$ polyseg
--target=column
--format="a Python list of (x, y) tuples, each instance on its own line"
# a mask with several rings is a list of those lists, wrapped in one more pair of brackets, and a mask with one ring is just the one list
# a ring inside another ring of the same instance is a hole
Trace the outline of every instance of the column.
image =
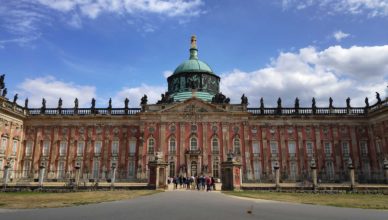
[(280, 171), (279, 167), (280, 169), (279, 163), (280, 162), (276, 161), (274, 166), (275, 174), (275, 184), (276, 188), (279, 188), (280, 186)]
[(44, 180), (45, 166), (43, 162), (39, 167), (39, 187), (43, 187), (43, 184)]
[(311, 163), (310, 167), (312, 172), (312, 176), (313, 190), (316, 190), (318, 185), (317, 184), (317, 173), (315, 160), (314, 157), (311, 161)]
[(354, 189), (355, 185), (355, 172), (352, 160), (353, 159), (349, 158), (348, 167), (350, 175), (350, 186), (352, 190)]

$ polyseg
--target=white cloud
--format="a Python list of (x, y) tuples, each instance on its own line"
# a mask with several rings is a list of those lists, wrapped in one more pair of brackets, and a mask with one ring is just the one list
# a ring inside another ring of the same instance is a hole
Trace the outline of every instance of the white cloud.
[(164, 94), (167, 89), (166, 87), (162, 86), (154, 86), (143, 84), (141, 86), (135, 87), (130, 88), (126, 87), (122, 89), (117, 93), (113, 99), (113, 103), (118, 106), (122, 106), (125, 104), (122, 104), (127, 97), (130, 100), (129, 105), (132, 107), (139, 107), (140, 103), (140, 99), (145, 95), (147, 95), (148, 101), (149, 104), (154, 103), (161, 99), (161, 94), (163, 93)]
[(173, 71), (169, 70), (167, 70), (163, 72), (163, 76), (166, 78), (167, 78), (173, 74)]
[(360, 15), (358, 14), (366, 15), (369, 17), (376, 17), (378, 16), (383, 17), (388, 16), (388, 0), (282, 0), (283, 9), (296, 8), (297, 10), (301, 10), (309, 7), (316, 6), (325, 11), (329, 14), (347, 14)]
[[(41, 31), (42, 27), (49, 26), (57, 20), (63, 21), (71, 27), (76, 28), (81, 28), (84, 18), (94, 19), (98, 18), (101, 14), (110, 14), (127, 16), (130, 18), (137, 17), (141, 17), (145, 19), (148, 14), (154, 14), (172, 18), (180, 17), (177, 22), (179, 23), (181, 18), (187, 19), (191, 17), (199, 15), (202, 11), (203, 0), (19, 0), (17, 1), (5, 1), (0, 4), (0, 27), (5, 33), (13, 35), (12, 39), (17, 39), (21, 38), (26, 39), (30, 42), (37, 39), (41, 36)], [(142, 26), (142, 31), (147, 32), (154, 32), (158, 28), (148, 22)], [(3, 42), (0, 47), (4, 47), (5, 43)], [(7, 43), (14, 43), (7, 40)], [(1, 38), (0, 41), (6, 41)]]
[(364, 100), (367, 95), (370, 99), (370, 103), (374, 103), (375, 91), (379, 91), (383, 98), (388, 95), (384, 90), (387, 85), (388, 77), (388, 45), (384, 46), (368, 47), (359, 47), (343, 48), (339, 46), (334, 46), (318, 52), (314, 47), (301, 48), (297, 53), (281, 53), (268, 67), (249, 72), (245, 72), (237, 69), (221, 75), (221, 90), (225, 95), (230, 96), (233, 102), (240, 102), (240, 98), (243, 93), (249, 98), (250, 106), (258, 106), (260, 97), (264, 97), (265, 102), (267, 106), (276, 106), (277, 97), (282, 97), (284, 106), (292, 106), (296, 96), (301, 100), (301, 106), (311, 106), (311, 101), (312, 97), (316, 97), (318, 106), (327, 106), (329, 97), (333, 97), (335, 106), (346, 106), (345, 99), (349, 96), (352, 100), (352, 106), (364, 106)]
[(89, 107), (92, 98), (95, 97), (96, 99), (96, 89), (92, 86), (78, 85), (71, 82), (65, 82), (58, 80), (51, 76), (42, 77), (31, 79), (27, 79), (17, 86), (17, 93), (19, 93), (20, 97), (29, 98), (29, 107), (41, 107), (42, 98), (46, 99), (48, 108), (52, 107), (53, 108), (57, 107), (58, 99), (62, 97), (63, 103), (63, 107), (73, 107), (75, 98), (79, 98), (79, 107)]
[(97, 18), (102, 13), (106, 13), (133, 14), (139, 12), (153, 13), (170, 16), (170, 17), (181, 16), (189, 16), (198, 15), (200, 11), (199, 7), (203, 4), (202, 0), (38, 0), (39, 3), (52, 9), (64, 12), (75, 11), (79, 11), (83, 15), (87, 16), (92, 19)]
[(339, 42), (343, 39), (347, 38), (351, 35), (350, 34), (343, 32), (340, 30), (338, 31), (337, 31), (333, 33), (333, 37)]

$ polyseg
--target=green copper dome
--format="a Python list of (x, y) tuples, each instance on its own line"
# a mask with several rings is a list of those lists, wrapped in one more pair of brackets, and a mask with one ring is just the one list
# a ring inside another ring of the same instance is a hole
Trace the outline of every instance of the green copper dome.
[(209, 66), (209, 65), (202, 61), (197, 59), (190, 59), (181, 63), (175, 70), (173, 74), (185, 73), (194, 72), (204, 72), (213, 73), (213, 72)]
[(205, 101), (210, 102), (215, 95), (219, 93), (219, 87), (220, 77), (214, 74), (212, 70), (209, 65), (202, 61), (198, 59), (198, 52), (196, 44), (196, 37), (192, 35), (191, 41), (190, 58), (182, 63), (177, 67), (172, 75), (167, 78), (168, 84), (168, 90), (167, 94), (176, 102), (183, 101), (190, 98), (194, 96)]

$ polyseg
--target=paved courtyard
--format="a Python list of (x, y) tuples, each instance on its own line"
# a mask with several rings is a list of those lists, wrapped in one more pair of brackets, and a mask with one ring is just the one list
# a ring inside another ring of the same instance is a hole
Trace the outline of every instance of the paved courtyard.
[[(247, 219), (274, 220), (285, 219), (289, 220), (312, 219), (329, 219), (333, 220), (338, 219), (368, 220), (388, 219), (388, 211), (382, 211), (342, 208), (311, 205), (306, 205), (278, 202), (258, 200), (244, 199), (227, 196), (218, 192), (201, 192), (180, 190), (161, 193), (129, 200), (103, 203), (73, 207), (63, 208), (40, 209), (26, 210), (5, 210), (0, 209), (0, 219), (3, 220), (13, 219), (18, 220), (22, 219), (25, 220), (31, 219), (35, 220), (42, 219), (61, 219), (65, 220), (74, 219), (86, 219), (101, 220), (111, 219), (117, 220), (126, 219), (124, 220), (133, 219), (140, 220), (145, 219), (150, 220), (154, 219), (161, 220), (181, 219), (188, 220), (221, 219), (226, 220)], [(246, 212), (252, 208), (252, 215)]]

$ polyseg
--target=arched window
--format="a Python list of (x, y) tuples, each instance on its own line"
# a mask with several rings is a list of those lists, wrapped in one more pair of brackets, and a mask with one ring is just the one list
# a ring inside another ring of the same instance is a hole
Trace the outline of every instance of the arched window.
[(234, 139), (233, 143), (234, 151), (235, 153), (239, 155), (240, 153), (241, 155), (240, 140), (238, 136), (237, 135)]
[(198, 149), (197, 142), (197, 138), (196, 137), (192, 137), (190, 140), (190, 150), (197, 150)]
[(154, 154), (154, 144), (155, 142), (153, 138), (149, 138), (148, 143), (148, 154)]
[(175, 154), (176, 152), (176, 139), (173, 137), (171, 137), (169, 141), (169, 154)]
[(214, 154), (218, 154), (219, 152), (219, 147), (218, 138), (216, 137), (215, 136), (212, 140), (212, 151)]

